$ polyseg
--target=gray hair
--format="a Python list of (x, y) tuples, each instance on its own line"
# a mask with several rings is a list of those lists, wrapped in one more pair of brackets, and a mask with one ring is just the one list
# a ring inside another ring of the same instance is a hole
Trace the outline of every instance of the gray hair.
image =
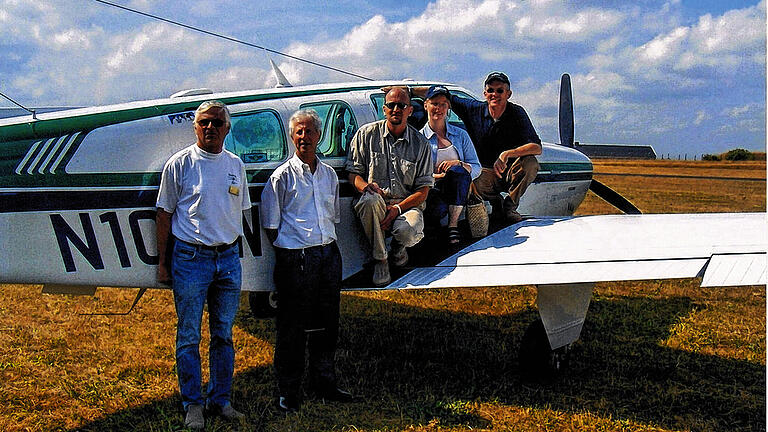
[(225, 119), (227, 125), (231, 125), (231, 116), (228, 108), (223, 102), (216, 100), (209, 100), (204, 102), (196, 109), (195, 114), (194, 120), (196, 122), (199, 115), (213, 108), (217, 108), (221, 109), (224, 113)]
[(289, 122), (289, 135), (293, 136), (293, 132), (295, 124), (303, 120), (310, 119), (313, 123), (318, 133), (318, 134), (322, 135), (322, 121), (316, 111), (312, 109), (302, 109), (297, 111), (290, 117)]

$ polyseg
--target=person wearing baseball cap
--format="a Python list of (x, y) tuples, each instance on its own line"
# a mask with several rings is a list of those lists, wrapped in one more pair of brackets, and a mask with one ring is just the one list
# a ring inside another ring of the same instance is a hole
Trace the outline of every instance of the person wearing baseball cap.
[[(536, 177), (539, 166), (535, 156), (542, 153), (541, 141), (523, 107), (508, 101), (512, 94), (509, 77), (502, 72), (494, 71), (488, 74), (484, 81), (484, 92), (485, 102), (452, 94), (449, 99), (453, 110), (463, 122), (476, 149), (479, 160), (482, 166), (482, 173), (473, 181), (479, 194), (493, 205), (494, 215), (501, 214), (507, 223), (516, 223), (523, 219), (517, 210), (521, 196)], [(414, 88), (414, 95), (425, 95), (427, 88)], [(500, 192), (507, 192), (508, 196), (502, 199)]]
[(478, 160), (475, 149), (467, 132), (460, 127), (447, 123), (451, 94), (444, 85), (433, 85), (426, 91), (424, 106), (429, 122), (421, 129), (421, 133), (426, 137), (432, 150), (432, 158), (434, 165), (435, 186), (429, 190), (425, 215), (426, 221), (437, 225), (447, 214), (447, 239), (449, 244), (459, 244), (461, 236), (458, 227), (458, 221), (463, 208), (466, 204), (472, 180), (480, 175), (482, 168)]

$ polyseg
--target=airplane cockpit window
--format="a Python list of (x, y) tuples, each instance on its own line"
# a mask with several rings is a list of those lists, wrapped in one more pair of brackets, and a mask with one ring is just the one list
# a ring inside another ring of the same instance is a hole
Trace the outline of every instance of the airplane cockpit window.
[(285, 135), (278, 114), (271, 110), (265, 110), (233, 115), (231, 129), (224, 142), (226, 149), (237, 155), (246, 163), (266, 162), (283, 160), (286, 155), (286, 148)]
[(348, 146), (358, 128), (358, 125), (350, 107), (345, 102), (339, 101), (330, 101), (332, 102), (313, 103), (301, 105), (300, 109), (312, 109), (317, 112), (322, 122), (322, 134), (316, 152), (320, 156), (325, 158), (340, 157), (346, 157)]
[[(370, 97), (373, 104), (376, 115), (378, 120), (384, 119), (383, 109), (382, 108), (384, 101), (384, 94), (375, 94)], [(460, 118), (451, 110), (449, 110), (448, 122), (465, 130), (466, 128)], [(452, 93), (462, 97), (474, 99), (473, 97), (463, 92), (452, 90)], [(417, 103), (423, 108), (423, 99), (414, 97), (412, 101)], [(426, 120), (422, 121), (426, 123)]]

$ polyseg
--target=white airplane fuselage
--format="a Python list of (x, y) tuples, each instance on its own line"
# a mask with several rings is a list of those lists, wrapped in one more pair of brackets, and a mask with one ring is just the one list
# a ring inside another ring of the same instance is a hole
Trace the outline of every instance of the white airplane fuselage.
[[(273, 252), (259, 224), (258, 209), (262, 187), (271, 172), (295, 151), (288, 135), (288, 118), (299, 108), (316, 108), (324, 122), (323, 136), (317, 152), (339, 173), (342, 216), (336, 230), (342, 255), (345, 278), (359, 272), (370, 259), (369, 248), (351, 207), (354, 194), (343, 170), (347, 145), (357, 127), (381, 118), (382, 85), (430, 85), (411, 81), (336, 84), (191, 96), (40, 114), (37, 121), (27, 117), (0, 119), (0, 245), (5, 257), (0, 262), (0, 283), (22, 283), (83, 286), (162, 287), (156, 283), (155, 202), (161, 168), (170, 155), (195, 142), (192, 122), (194, 109), (204, 100), (219, 99), (228, 104), (233, 118), (231, 133), (224, 145), (245, 161), (253, 209), (244, 213), (244, 236), (242, 240), (243, 289), (249, 291), (272, 291)], [(571, 148), (545, 143), (539, 159), (540, 173), (521, 200), (520, 213), (537, 216), (571, 216), (586, 195), (592, 176), (592, 164), (586, 156)], [(470, 95), (464, 88), (449, 86), (452, 91)]]

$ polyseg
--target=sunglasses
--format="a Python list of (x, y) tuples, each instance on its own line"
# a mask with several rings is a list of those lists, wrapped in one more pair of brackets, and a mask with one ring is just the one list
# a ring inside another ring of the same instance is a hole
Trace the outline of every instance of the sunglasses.
[(488, 88), (484, 91), (487, 93), (492, 93), (503, 94), (505, 90), (503, 87), (498, 87), (500, 88)]
[(218, 119), (202, 119), (197, 121), (198, 124), (202, 127), (206, 127), (210, 124), (211, 124), (215, 127), (221, 127), (225, 124), (224, 120)]
[(394, 110), (395, 108), (396, 107), (402, 110), (404, 110), (408, 105), (408, 104), (401, 102), (389, 102), (384, 104), (384, 106), (391, 110)]

